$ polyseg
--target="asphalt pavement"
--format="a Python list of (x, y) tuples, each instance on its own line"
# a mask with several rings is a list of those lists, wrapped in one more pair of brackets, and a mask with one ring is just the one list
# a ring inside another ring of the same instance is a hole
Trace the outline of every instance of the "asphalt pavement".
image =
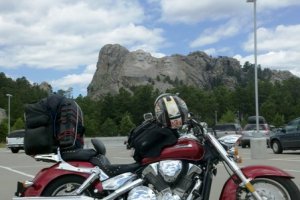
[[(16, 191), (17, 181), (31, 180), (39, 170), (50, 165), (49, 163), (39, 162), (35, 161), (32, 157), (28, 156), (22, 151), (16, 154), (11, 153), (11, 151), (5, 148), (0, 148), (0, 200), (12, 199), (15, 191)], [(251, 153), (250, 149), (239, 149), (240, 155), (242, 156), (243, 162), (238, 166), (257, 165), (268, 165), (277, 167), (286, 171), (295, 177), (294, 181), (300, 189), (300, 151), (286, 151), (282, 154), (273, 154), (272, 149), (267, 149), (266, 158), (262, 159), (251, 159)], [(124, 143), (125, 138), (119, 137), (117, 138), (101, 138), (107, 149), (107, 155), (112, 163), (129, 163), (134, 162), (130, 156), (132, 151), (126, 150)], [(217, 167), (218, 171), (217, 175), (213, 181), (212, 188), (211, 197), (210, 199), (214, 200), (218, 199), (223, 185), (228, 177), (228, 176), (222, 164)], [(85, 148), (92, 148), (91, 143), (87, 139)]]

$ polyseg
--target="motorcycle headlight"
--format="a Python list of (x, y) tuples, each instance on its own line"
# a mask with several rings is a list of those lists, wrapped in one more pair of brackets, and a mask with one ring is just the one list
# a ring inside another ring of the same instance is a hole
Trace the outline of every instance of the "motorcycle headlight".
[(160, 161), (159, 163), (158, 170), (161, 175), (165, 181), (171, 183), (169, 182), (174, 182), (176, 180), (182, 169), (182, 162), (179, 160), (167, 160), (165, 161)]

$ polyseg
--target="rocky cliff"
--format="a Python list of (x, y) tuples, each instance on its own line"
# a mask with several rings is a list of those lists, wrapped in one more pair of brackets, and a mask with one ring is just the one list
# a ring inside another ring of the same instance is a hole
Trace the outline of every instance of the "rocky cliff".
[[(118, 93), (119, 89), (122, 87), (128, 90), (133, 86), (151, 84), (160, 91), (164, 91), (168, 88), (171, 88), (179, 84), (190, 85), (201, 88), (210, 89), (218, 85), (224, 85), (232, 89), (249, 78), (244, 70), (238, 60), (228, 57), (222, 57), (214, 58), (200, 51), (190, 53), (186, 56), (180, 55), (175, 55), (158, 58), (152, 57), (150, 53), (139, 50), (131, 52), (121, 45), (115, 44), (109, 44), (100, 49), (96, 72), (88, 88), (88, 96), (94, 99), (98, 99), (109, 93), (113, 95)], [(289, 72), (284, 72), (267, 70), (269, 79), (271, 81), (287, 79), (293, 75)]]

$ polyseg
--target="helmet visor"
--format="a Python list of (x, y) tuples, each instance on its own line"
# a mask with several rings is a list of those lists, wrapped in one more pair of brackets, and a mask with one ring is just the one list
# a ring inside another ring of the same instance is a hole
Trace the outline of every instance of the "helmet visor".
[(180, 111), (177, 104), (175, 100), (172, 96), (168, 96), (170, 97), (163, 97), (163, 100), (165, 104), (169, 120), (170, 120), (170, 128), (174, 128), (172, 129), (178, 128), (182, 126), (182, 120)]

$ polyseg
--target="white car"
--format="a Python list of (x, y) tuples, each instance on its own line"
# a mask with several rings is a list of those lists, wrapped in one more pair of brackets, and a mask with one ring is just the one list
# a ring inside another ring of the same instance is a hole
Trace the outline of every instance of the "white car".
[(24, 142), (25, 130), (23, 129), (19, 130), (16, 130), (10, 133), (6, 138), (6, 147), (10, 149), (12, 153), (17, 153), (20, 151), (18, 150), (24, 149)]
[[(246, 146), (249, 146), (250, 148), (250, 140), (255, 136), (256, 132), (256, 124), (247, 124), (244, 128), (242, 132), (242, 136), (240, 140), (242, 148), (246, 148)], [(270, 129), (268, 124), (259, 124), (259, 130), (258, 137), (262, 138), (266, 138), (267, 144), (267, 145), (269, 144), (270, 134)]]
[(226, 135), (241, 135), (242, 128), (241, 128), (240, 124), (234, 123), (226, 123), (222, 124), (216, 124), (213, 128), (214, 134), (216, 138), (219, 138)]

